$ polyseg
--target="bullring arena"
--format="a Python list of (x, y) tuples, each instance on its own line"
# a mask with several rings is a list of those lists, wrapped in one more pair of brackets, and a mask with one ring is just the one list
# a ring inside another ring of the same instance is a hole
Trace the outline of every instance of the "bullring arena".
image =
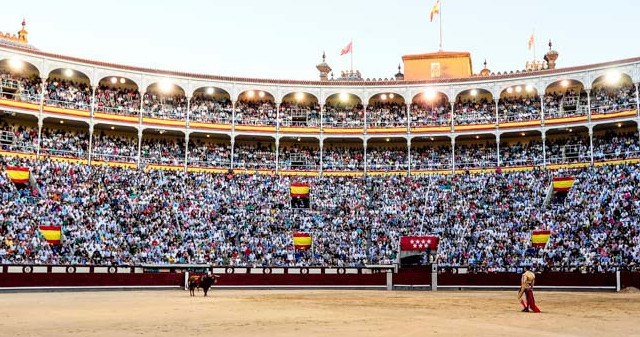
[[(231, 1), (168, 4), (101, 4), (99, 21), (89, 23), (73, 10), (98, 12), (85, 3), (65, 6), (53, 1), (29, 6), (39, 13), (32, 36), (25, 18), (18, 33), (0, 33), (0, 336), (640, 336), (640, 61), (635, 44), (613, 43), (605, 21), (616, 27), (615, 37), (635, 42), (638, 28), (623, 25), (636, 22), (639, 4), (580, 4), (581, 23), (580, 34), (547, 36), (550, 27), (573, 20), (574, 8), (560, 1), (544, 13), (535, 5), (524, 13), (514, 1), (491, 7), (477, 1), (434, 0), (427, 9), (421, 1), (402, 1), (398, 7), (401, 18), (389, 26), (388, 2), (342, 0), (340, 21), (349, 6), (384, 9), (350, 17), (362, 37), (319, 50), (312, 61), (300, 55), (339, 31), (309, 27), (344, 27), (330, 22), (323, 0), (310, 16), (305, 5), (277, 6), (254, 0), (251, 11)], [(468, 51), (447, 51), (442, 48), (442, 8), (478, 31), (474, 52), (500, 55), (498, 62), (474, 59)], [(430, 41), (439, 25), (439, 51), (401, 56), (383, 41), (395, 41), (407, 51), (425, 39), (416, 20), (428, 21)], [(369, 58), (396, 60), (384, 79), (358, 54), (354, 68), (354, 52), (369, 49)], [(81, 48), (86, 58), (38, 49), (39, 38)], [(277, 79), (266, 75), (280, 63), (294, 74), (312, 71), (313, 79)], [(162, 36), (161, 48), (175, 48), (175, 55), (132, 39), (123, 36)], [(104, 19), (112, 17), (128, 25), (108, 25), (113, 41), (95, 39)], [(551, 25), (538, 34), (520, 29), (535, 17)], [(478, 20), (498, 16), (509, 29), (480, 33), (481, 29), (497, 29)], [(515, 70), (496, 71), (505, 55), (519, 59)], [(137, 66), (112, 63), (122, 55), (145, 58)], [(187, 17), (189, 28), (179, 27), (180, 37), (160, 34), (161, 29), (178, 27)], [(252, 69), (249, 77), (207, 74), (208, 68), (221, 73)], [(286, 24), (286, 50), (271, 30)], [(87, 32), (63, 39), (56, 28)], [(172, 70), (153, 69), (163, 59), (174, 61)], [(306, 18), (291, 30), (290, 18)], [(185, 72), (203, 62), (207, 69)], [(523, 40), (519, 48), (508, 47), (515, 39)], [(2, 20), (12, 9), (3, 5)], [(216, 32), (204, 38), (195, 32)], [(570, 50), (577, 44), (590, 50)]]
[(195, 335), (254, 336), (388, 336), (392, 335), (411, 336), (513, 336), (525, 334), (529, 336), (639, 336), (640, 295), (629, 293), (538, 292), (538, 298), (544, 314), (526, 317), (518, 310), (514, 291), (426, 292), (315, 290), (222, 290), (214, 289), (210, 298), (201, 297), (191, 298), (183, 291), (97, 292), (4, 294), (0, 295), (0, 311), (2, 334), (6, 336), (133, 336), (141, 335), (168, 336)]

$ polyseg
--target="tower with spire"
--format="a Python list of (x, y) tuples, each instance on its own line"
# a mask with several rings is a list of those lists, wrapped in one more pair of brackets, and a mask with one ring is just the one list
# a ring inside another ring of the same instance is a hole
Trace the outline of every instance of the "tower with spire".
[(323, 81), (328, 81), (328, 75), (331, 71), (332, 70), (330, 66), (326, 63), (326, 55), (324, 51), (323, 50), (322, 61), (320, 64), (316, 65), (316, 67), (320, 73), (320, 80)]

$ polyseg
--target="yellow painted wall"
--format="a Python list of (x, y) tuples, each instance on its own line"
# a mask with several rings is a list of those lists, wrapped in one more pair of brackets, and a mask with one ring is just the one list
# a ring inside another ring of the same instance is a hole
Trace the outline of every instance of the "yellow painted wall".
[[(469, 53), (428, 53), (430, 54), (412, 55), (405, 55), (403, 58), (405, 72), (404, 76), (405, 80), (420, 80), (442, 78), (457, 78), (468, 77), (472, 75), (471, 59)], [(437, 68), (439, 68), (439, 76), (438, 76)]]

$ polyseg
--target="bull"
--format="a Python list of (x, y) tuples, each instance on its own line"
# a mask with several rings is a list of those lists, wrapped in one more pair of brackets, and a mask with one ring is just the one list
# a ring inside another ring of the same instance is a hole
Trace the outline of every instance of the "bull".
[(205, 274), (207, 275), (194, 275), (189, 277), (188, 282), (188, 287), (190, 292), (190, 296), (195, 296), (195, 288), (202, 288), (204, 292), (204, 296), (206, 296), (209, 289), (213, 284), (217, 283), (217, 279), (220, 277), (218, 275)]

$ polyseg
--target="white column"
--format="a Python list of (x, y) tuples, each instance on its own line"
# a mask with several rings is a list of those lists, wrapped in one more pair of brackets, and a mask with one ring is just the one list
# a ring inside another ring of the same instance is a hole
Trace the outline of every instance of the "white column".
[(367, 132), (368, 127), (367, 122), (367, 108), (368, 106), (366, 104), (362, 106), (364, 106), (363, 123), (363, 133), (366, 134)]
[(89, 137), (88, 158), (88, 165), (91, 165), (92, 160), (93, 144), (93, 140), (94, 126), (93, 121), (91, 121), (89, 127)]
[(546, 131), (544, 130), (542, 130), (541, 137), (542, 141), (542, 145), (543, 163), (543, 168), (546, 169), (546, 165), (547, 161), (546, 156)]
[(189, 127), (190, 117), (191, 112), (190, 109), (190, 102), (192, 97), (188, 96), (186, 96), (187, 102), (186, 120), (185, 124), (187, 128)]
[(232, 133), (236, 132), (235, 131), (236, 119), (236, 106), (237, 102), (236, 101), (232, 101)]
[[(635, 82), (635, 87), (636, 105), (637, 115), (640, 122), (640, 91), (639, 93), (640, 87), (640, 82), (636, 83)], [(640, 126), (640, 123), (639, 124)]]
[(230, 167), (233, 171), (234, 167), (234, 162), (235, 138), (233, 135), (231, 138), (230, 144), (231, 146), (231, 154), (230, 163)]
[(138, 146), (137, 165), (140, 170), (142, 162), (141, 157), (141, 153), (142, 137), (143, 133), (142, 128), (139, 128), (138, 133)]
[(320, 132), (322, 135), (323, 131), (323, 123), (324, 107), (326, 106), (321, 104), (320, 107)]
[(455, 102), (452, 102), (450, 103), (451, 107), (451, 132), (454, 132), (455, 128), (454, 116), (455, 114), (454, 107), (455, 109)]
[(497, 153), (497, 167), (501, 167), (500, 150), (500, 133), (496, 134)]
[(545, 124), (544, 106), (544, 94), (542, 95), (540, 95), (540, 111), (541, 125), (544, 126)]
[(325, 140), (321, 137), (319, 140), (320, 162), (319, 160), (320, 165), (319, 169), (319, 173), (322, 177), (323, 171), (323, 141)]
[(407, 160), (408, 158), (407, 163), (408, 167), (407, 168), (407, 173), (409, 177), (411, 174), (412, 155), (411, 154), (411, 138), (409, 137), (407, 137), (407, 156), (408, 154)]
[(187, 172), (188, 160), (188, 152), (189, 148), (188, 143), (189, 145), (189, 140), (190, 136), (188, 131), (186, 131), (185, 134), (185, 146), (184, 165), (184, 171)]
[(281, 104), (280, 102), (276, 102), (276, 133), (279, 132), (280, 126), (280, 110)]
[(452, 174), (455, 174), (455, 136), (452, 136), (451, 141), (451, 148), (452, 146), (451, 155), (452, 155), (451, 159), (452, 170)]
[(591, 108), (590, 89), (586, 89), (587, 96), (587, 100), (588, 116), (588, 121), (591, 122)]
[(363, 155), (364, 165), (364, 174), (366, 177), (367, 173), (367, 169), (368, 165), (367, 160), (367, 142), (366, 138), (364, 139), (363, 140), (363, 149), (364, 157)]
[(406, 104), (406, 109), (407, 127), (407, 133), (410, 134), (411, 128), (411, 116), (412, 118), (411, 111), (411, 106), (410, 104)]
[(43, 118), (41, 115), (38, 119), (38, 136), (36, 153), (37, 159), (40, 159), (41, 146), (42, 142), (42, 134), (43, 122)]
[(588, 127), (590, 143), (590, 163), (592, 167), (594, 163), (593, 148), (593, 129), (591, 125), (588, 126)]
[(95, 100), (96, 86), (92, 86), (92, 92), (90, 110), (90, 116), (91, 120), (93, 120), (95, 111)]
[(279, 172), (279, 155), (280, 151), (279, 150), (279, 146), (280, 140), (278, 135), (276, 135), (275, 144), (275, 170), (277, 175)]
[(496, 126), (499, 126), (499, 98), (494, 98), (495, 104), (495, 122)]

